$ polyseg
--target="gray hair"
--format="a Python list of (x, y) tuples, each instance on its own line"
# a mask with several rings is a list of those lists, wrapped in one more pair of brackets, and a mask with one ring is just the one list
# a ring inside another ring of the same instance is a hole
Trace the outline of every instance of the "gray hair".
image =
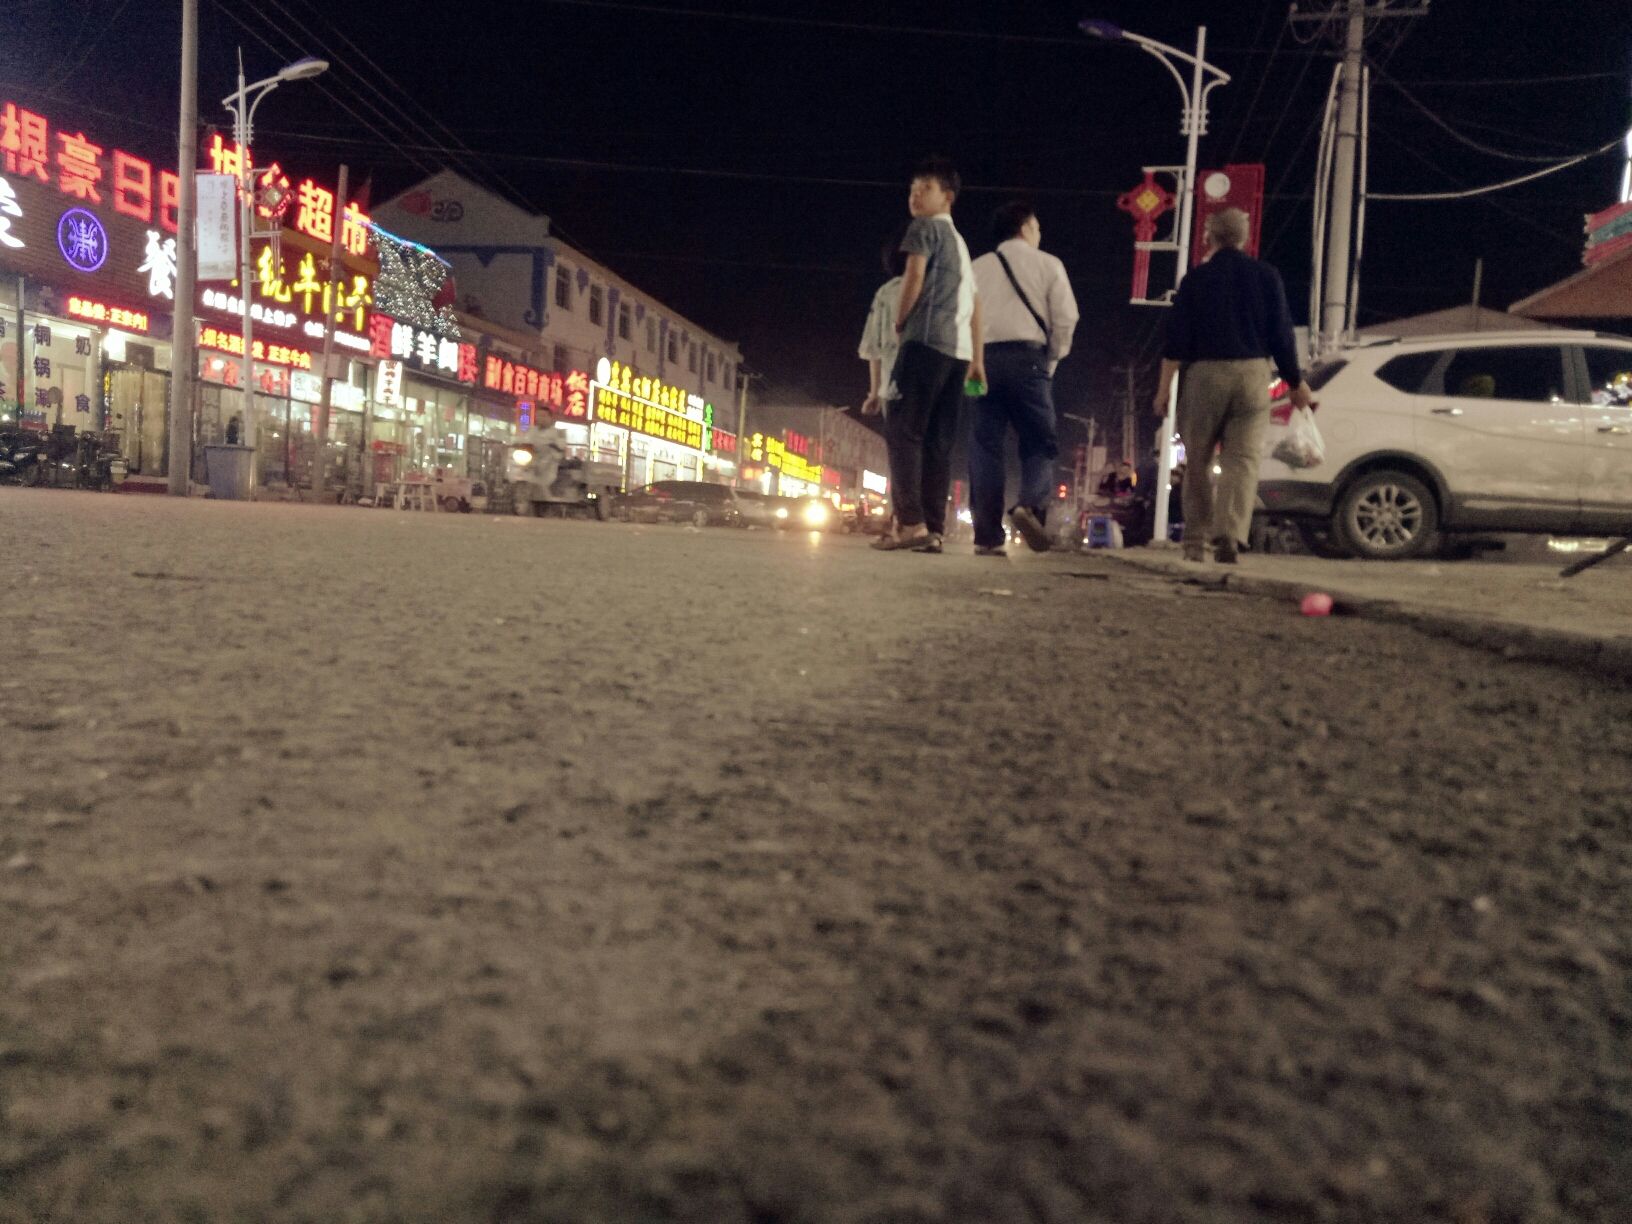
[(1205, 221), (1204, 234), (1213, 244), (1221, 248), (1240, 249), (1246, 244), (1250, 231), (1250, 219), (1244, 210), (1232, 207), (1210, 214)]

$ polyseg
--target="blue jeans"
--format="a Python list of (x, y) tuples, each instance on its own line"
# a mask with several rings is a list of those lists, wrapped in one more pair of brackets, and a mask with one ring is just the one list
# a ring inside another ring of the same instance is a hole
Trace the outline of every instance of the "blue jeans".
[(997, 547), (1005, 542), (1003, 526), (1006, 469), (1005, 446), (1008, 428), (1012, 426), (1018, 439), (1022, 480), (1016, 505), (1030, 507), (1041, 521), (1046, 516), (1053, 463), (1058, 454), (1055, 413), (1046, 355), (1040, 346), (1000, 343), (985, 346), (988, 394), (976, 402), (971, 448), (971, 508), (976, 546)]

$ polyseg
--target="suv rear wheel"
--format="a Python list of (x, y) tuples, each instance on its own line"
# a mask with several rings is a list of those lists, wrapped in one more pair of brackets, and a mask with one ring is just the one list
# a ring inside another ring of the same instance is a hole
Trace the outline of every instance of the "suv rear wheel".
[(1434, 543), (1438, 533), (1438, 507), (1428, 487), (1415, 476), (1396, 470), (1379, 470), (1363, 474), (1352, 482), (1342, 495), (1333, 519), (1333, 532), (1339, 542), (1359, 557), (1367, 559), (1394, 560), (1418, 556)]

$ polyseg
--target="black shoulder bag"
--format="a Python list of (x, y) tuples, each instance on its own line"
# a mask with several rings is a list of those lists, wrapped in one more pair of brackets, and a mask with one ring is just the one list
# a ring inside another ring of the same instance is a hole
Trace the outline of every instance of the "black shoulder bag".
[(994, 252), (1016, 293), (1043, 332), (1045, 339), (1045, 346), (1049, 343), (1051, 334), (1047, 324), (1031, 302), (1020, 285), (1008, 261), (1001, 251), (994, 248)]

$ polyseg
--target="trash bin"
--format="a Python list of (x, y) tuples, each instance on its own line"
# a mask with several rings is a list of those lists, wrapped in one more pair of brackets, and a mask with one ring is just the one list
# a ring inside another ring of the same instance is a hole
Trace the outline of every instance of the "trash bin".
[(250, 497), (250, 482), (253, 448), (241, 445), (213, 444), (204, 446), (205, 456), (206, 480), (210, 488), (210, 496), (215, 499), (244, 500)]

